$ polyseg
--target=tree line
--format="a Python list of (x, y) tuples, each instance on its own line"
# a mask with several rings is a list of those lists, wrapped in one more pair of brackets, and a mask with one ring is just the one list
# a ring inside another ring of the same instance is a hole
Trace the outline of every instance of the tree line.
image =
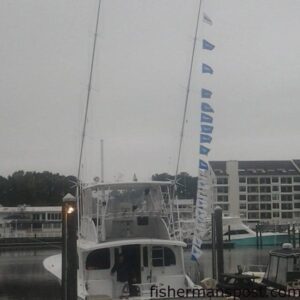
[[(75, 196), (75, 188), (76, 176), (65, 176), (57, 173), (55, 174), (47, 171), (43, 172), (25, 172), (21, 170), (14, 173), (6, 178), (1, 176), (0, 177), (0, 205), (5, 206), (31, 205), (32, 206), (57, 206), (61, 205), (62, 199), (67, 193), (71, 193)], [(197, 191), (197, 177), (191, 177), (187, 172), (183, 172), (178, 175), (177, 196), (181, 199), (195, 199)], [(152, 180), (157, 181), (161, 181), (174, 180), (174, 176), (167, 173), (161, 173), (152, 175)]]
[(50, 172), (31, 172), (17, 171), (6, 178), (1, 176), (0, 177), (0, 204), (3, 206), (16, 206), (24, 204), (34, 206), (56, 206), (61, 205), (62, 199), (66, 193), (72, 193), (74, 196), (76, 177), (72, 176), (65, 176), (58, 174), (54, 174)]

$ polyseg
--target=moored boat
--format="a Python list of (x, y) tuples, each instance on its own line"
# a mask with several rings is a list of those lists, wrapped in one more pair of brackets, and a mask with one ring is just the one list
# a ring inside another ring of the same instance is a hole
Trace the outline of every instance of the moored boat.
[[(189, 290), (197, 287), (185, 272), (183, 256), (183, 248), (187, 245), (178, 239), (176, 223), (173, 218), (175, 207), (172, 203), (170, 194), (172, 186), (171, 182), (126, 182), (128, 183), (94, 184), (84, 188), (81, 205), (82, 209), (80, 216), (80, 231), (77, 248), (79, 262), (78, 277), (78, 298), (83, 299), (90, 299), (87, 297), (98, 297), (112, 299), (139, 297), (143, 299), (150, 298), (174, 298), (173, 295), (168, 295), (168, 290)], [(43, 266), (59, 279), (61, 278), (61, 255), (56, 255), (45, 260)]]

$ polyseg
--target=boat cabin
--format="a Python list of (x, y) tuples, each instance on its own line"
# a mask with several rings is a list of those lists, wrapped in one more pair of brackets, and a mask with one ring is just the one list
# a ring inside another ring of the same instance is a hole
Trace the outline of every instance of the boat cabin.
[(284, 244), (282, 249), (270, 251), (269, 256), (269, 263), (265, 275), (262, 282), (271, 287), (287, 290), (290, 287), (296, 288), (300, 288), (300, 249), (293, 249), (291, 244)]
[(83, 194), (81, 222), (81, 237), (88, 240), (96, 242), (102, 242), (122, 239), (135, 238), (142, 238), (175, 239), (176, 229), (176, 225), (174, 221), (174, 206), (170, 200), (171, 186), (170, 182), (133, 182), (129, 183), (97, 184), (83, 189)]
[(155, 239), (133, 239), (131, 240), (126, 240), (107, 242), (94, 245), (80, 241), (78, 245), (79, 263), (79, 269), (84, 271), (79, 273), (80, 278), (80, 282), (84, 283), (84, 289), (88, 295), (104, 295), (113, 299), (122, 296), (143, 296), (158, 297), (159, 287), (168, 287), (172, 288), (185, 287), (192, 287), (193, 284), (186, 278), (183, 261), (183, 247), (185, 247), (185, 243), (179, 241)]

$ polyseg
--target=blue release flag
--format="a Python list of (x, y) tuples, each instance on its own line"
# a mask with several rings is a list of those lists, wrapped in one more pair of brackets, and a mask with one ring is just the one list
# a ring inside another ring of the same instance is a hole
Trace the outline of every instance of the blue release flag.
[(203, 112), (208, 112), (213, 113), (214, 111), (210, 105), (208, 103), (202, 102), (201, 104), (201, 108)]
[(213, 126), (207, 125), (201, 125), (201, 132), (204, 133), (212, 133), (213, 131)]
[(212, 50), (216, 47), (214, 45), (207, 41), (208, 40), (203, 39), (202, 48), (208, 50)]
[(200, 145), (200, 154), (204, 155), (208, 155), (208, 154), (210, 150), (210, 149), (203, 145)]
[(204, 13), (203, 16), (203, 22), (207, 23), (209, 25), (213, 25), (213, 22), (208, 15)]
[(208, 164), (204, 161), (200, 159), (199, 162), (199, 168), (201, 169), (208, 170)]
[(202, 73), (214, 74), (213, 73), (213, 69), (208, 65), (203, 63), (202, 66)]
[(211, 143), (212, 139), (213, 138), (209, 135), (205, 134), (200, 134), (200, 143)]
[(202, 88), (201, 91), (201, 97), (204, 98), (210, 99), (212, 95), (212, 92), (210, 90)]
[(211, 123), (213, 122), (213, 118), (209, 115), (205, 113), (201, 113), (201, 122), (207, 123)]

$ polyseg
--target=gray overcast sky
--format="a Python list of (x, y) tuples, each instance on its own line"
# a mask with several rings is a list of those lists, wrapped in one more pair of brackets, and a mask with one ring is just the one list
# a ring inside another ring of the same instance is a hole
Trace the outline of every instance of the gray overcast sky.
[[(84, 159), (84, 179), (90, 179), (100, 172), (100, 138), (105, 139), (105, 173), (107, 179), (119, 178), (123, 173), (123, 179), (131, 179), (134, 171), (139, 179), (148, 178), (152, 173), (165, 171), (174, 173), (177, 155), (185, 91), (197, 12), (198, 0), (103, 0), (90, 110)], [(204, 37), (217, 46), (213, 52), (202, 51), (199, 42), (196, 51), (181, 169), (196, 175), (199, 143), (200, 88), (205, 86), (215, 92), (211, 103), (215, 110), (214, 131), (209, 160), (236, 159), (288, 159), (300, 157), (299, 121), (300, 35), (300, 0), (205, 0), (202, 12), (206, 12), (214, 22), (213, 27), (201, 22), (198, 35), (199, 41)], [(16, 170), (48, 170), (65, 174), (76, 174), (78, 161), (80, 140), (92, 47), (97, 1), (51, 0), (0, 0), (0, 93), (1, 97), (0, 108), (0, 174), (6, 176)], [(212, 76), (203, 76), (200, 72), (201, 61), (210, 64), (216, 73)]]

